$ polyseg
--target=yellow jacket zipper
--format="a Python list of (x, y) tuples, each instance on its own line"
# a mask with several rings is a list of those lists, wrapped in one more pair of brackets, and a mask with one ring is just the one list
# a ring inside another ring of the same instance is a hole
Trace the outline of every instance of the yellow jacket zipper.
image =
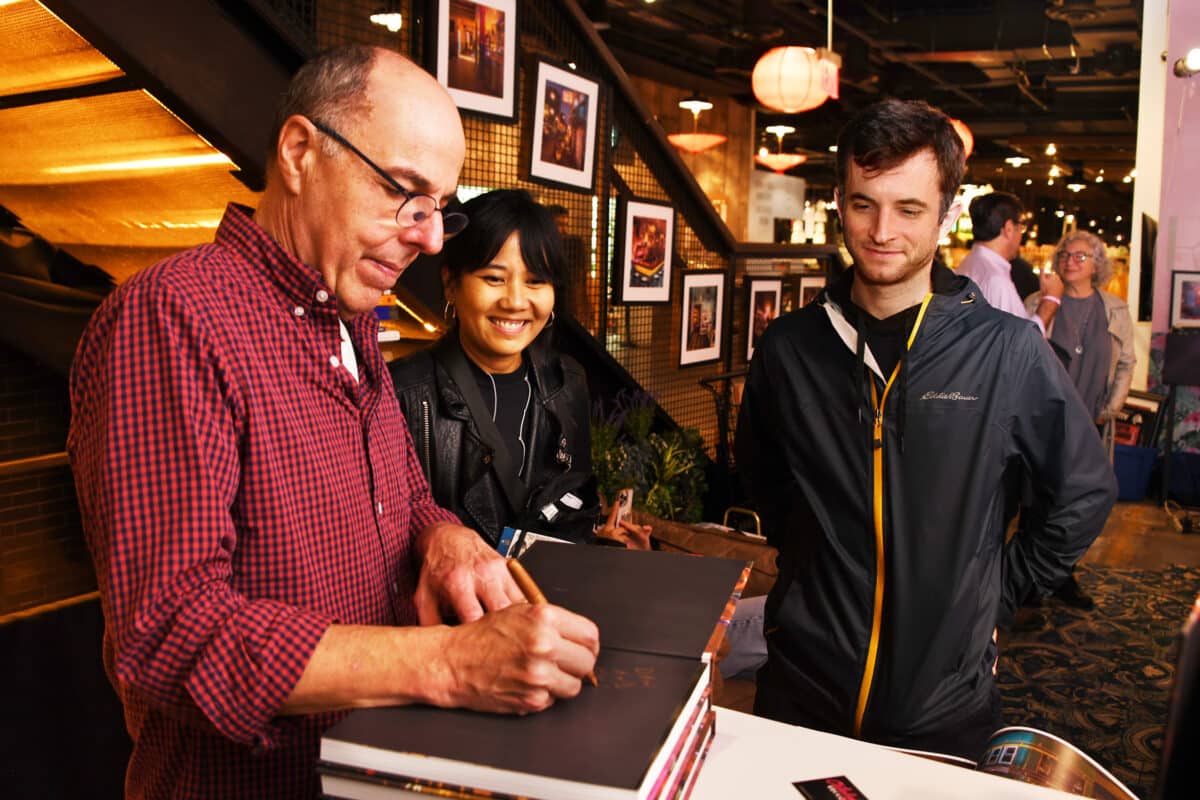
[[(863, 720), (873, 681), (878, 655), (885, 584), (884, 515), (883, 446), (883, 427), (884, 411), (889, 393), (898, 375), (901, 365), (899, 361), (891, 373), (880, 398), (874, 379), (871, 379), (872, 404), (874, 408), (872, 447), (873, 516), (876, 560), (876, 571), (871, 633), (868, 646), (867, 657), (859, 690), (854, 723), (854, 735), (860, 738)], [(905, 346), (906, 352), (911, 347), (933, 295), (926, 294)]]

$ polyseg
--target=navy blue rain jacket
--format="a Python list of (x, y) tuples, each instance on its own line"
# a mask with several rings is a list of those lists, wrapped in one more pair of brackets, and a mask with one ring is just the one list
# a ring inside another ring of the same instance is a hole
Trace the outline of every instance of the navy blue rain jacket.
[[(772, 323), (757, 347), (745, 387), (737, 431), (736, 460), (770, 543), (780, 550), (780, 574), (767, 602), (768, 670), (825, 729), (889, 744), (954, 729), (954, 723), (984, 707), (993, 691), (994, 627), (1032, 592), (1047, 592), (1063, 580), (1102, 528), (1116, 495), (1115, 479), (1095, 428), (1067, 375), (1034, 324), (987, 306), (975, 284), (936, 265), (944, 292), (928, 295), (895, 375), (883, 375), (830, 294)], [(1004, 544), (1004, 472), (1009, 469), (1027, 470), (1037, 494), (1029, 532)], [(846, 283), (833, 296), (850, 296)]]

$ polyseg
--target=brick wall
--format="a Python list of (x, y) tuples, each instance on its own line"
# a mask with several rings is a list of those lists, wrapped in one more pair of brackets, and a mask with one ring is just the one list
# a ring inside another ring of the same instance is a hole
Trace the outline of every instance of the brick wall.
[[(96, 585), (91, 562), (83, 539), (70, 468), (62, 466), (20, 474), (0, 476), (0, 616), (95, 590)], [(69, 420), (69, 402), (66, 378), (49, 370), (6, 345), (0, 343), (0, 464), (64, 451)]]

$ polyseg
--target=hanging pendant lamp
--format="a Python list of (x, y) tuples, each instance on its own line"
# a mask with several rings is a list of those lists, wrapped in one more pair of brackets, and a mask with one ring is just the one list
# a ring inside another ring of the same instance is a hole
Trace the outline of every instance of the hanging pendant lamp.
[(693, 131), (669, 134), (667, 138), (675, 146), (685, 151), (693, 154), (702, 152), (723, 143), (727, 140), (727, 136), (722, 134), (698, 131), (698, 117), (700, 113), (713, 107), (712, 102), (698, 93), (695, 93), (679, 102), (679, 106), (691, 112), (693, 119)]
[(787, 153), (782, 153), (782, 140), (784, 136), (795, 131), (794, 127), (786, 125), (772, 125), (764, 129), (769, 133), (774, 134), (777, 138), (777, 146), (778, 152), (774, 153), (765, 152), (765, 148), (755, 156), (755, 162), (781, 174), (794, 167), (806, 161), (807, 157), (803, 154)]
[(757, 100), (768, 108), (786, 113), (797, 113), (818, 107), (828, 99), (838, 97), (838, 77), (841, 61), (840, 56), (832, 50), (833, 7), (829, 0), (827, 22), (827, 47), (819, 50), (809, 47), (796, 46), (776, 47), (769, 50), (756, 63), (751, 79), (753, 92)]

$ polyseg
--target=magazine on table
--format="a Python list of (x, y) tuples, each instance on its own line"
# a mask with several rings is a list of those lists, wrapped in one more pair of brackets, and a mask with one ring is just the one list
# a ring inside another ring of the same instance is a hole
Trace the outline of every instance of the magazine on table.
[(1013, 726), (1001, 728), (992, 734), (978, 763), (952, 755), (901, 748), (891, 748), (898, 751), (1024, 782), (1099, 800), (1138, 800), (1137, 796), (1108, 771), (1076, 746), (1052, 734), (1034, 728)]

